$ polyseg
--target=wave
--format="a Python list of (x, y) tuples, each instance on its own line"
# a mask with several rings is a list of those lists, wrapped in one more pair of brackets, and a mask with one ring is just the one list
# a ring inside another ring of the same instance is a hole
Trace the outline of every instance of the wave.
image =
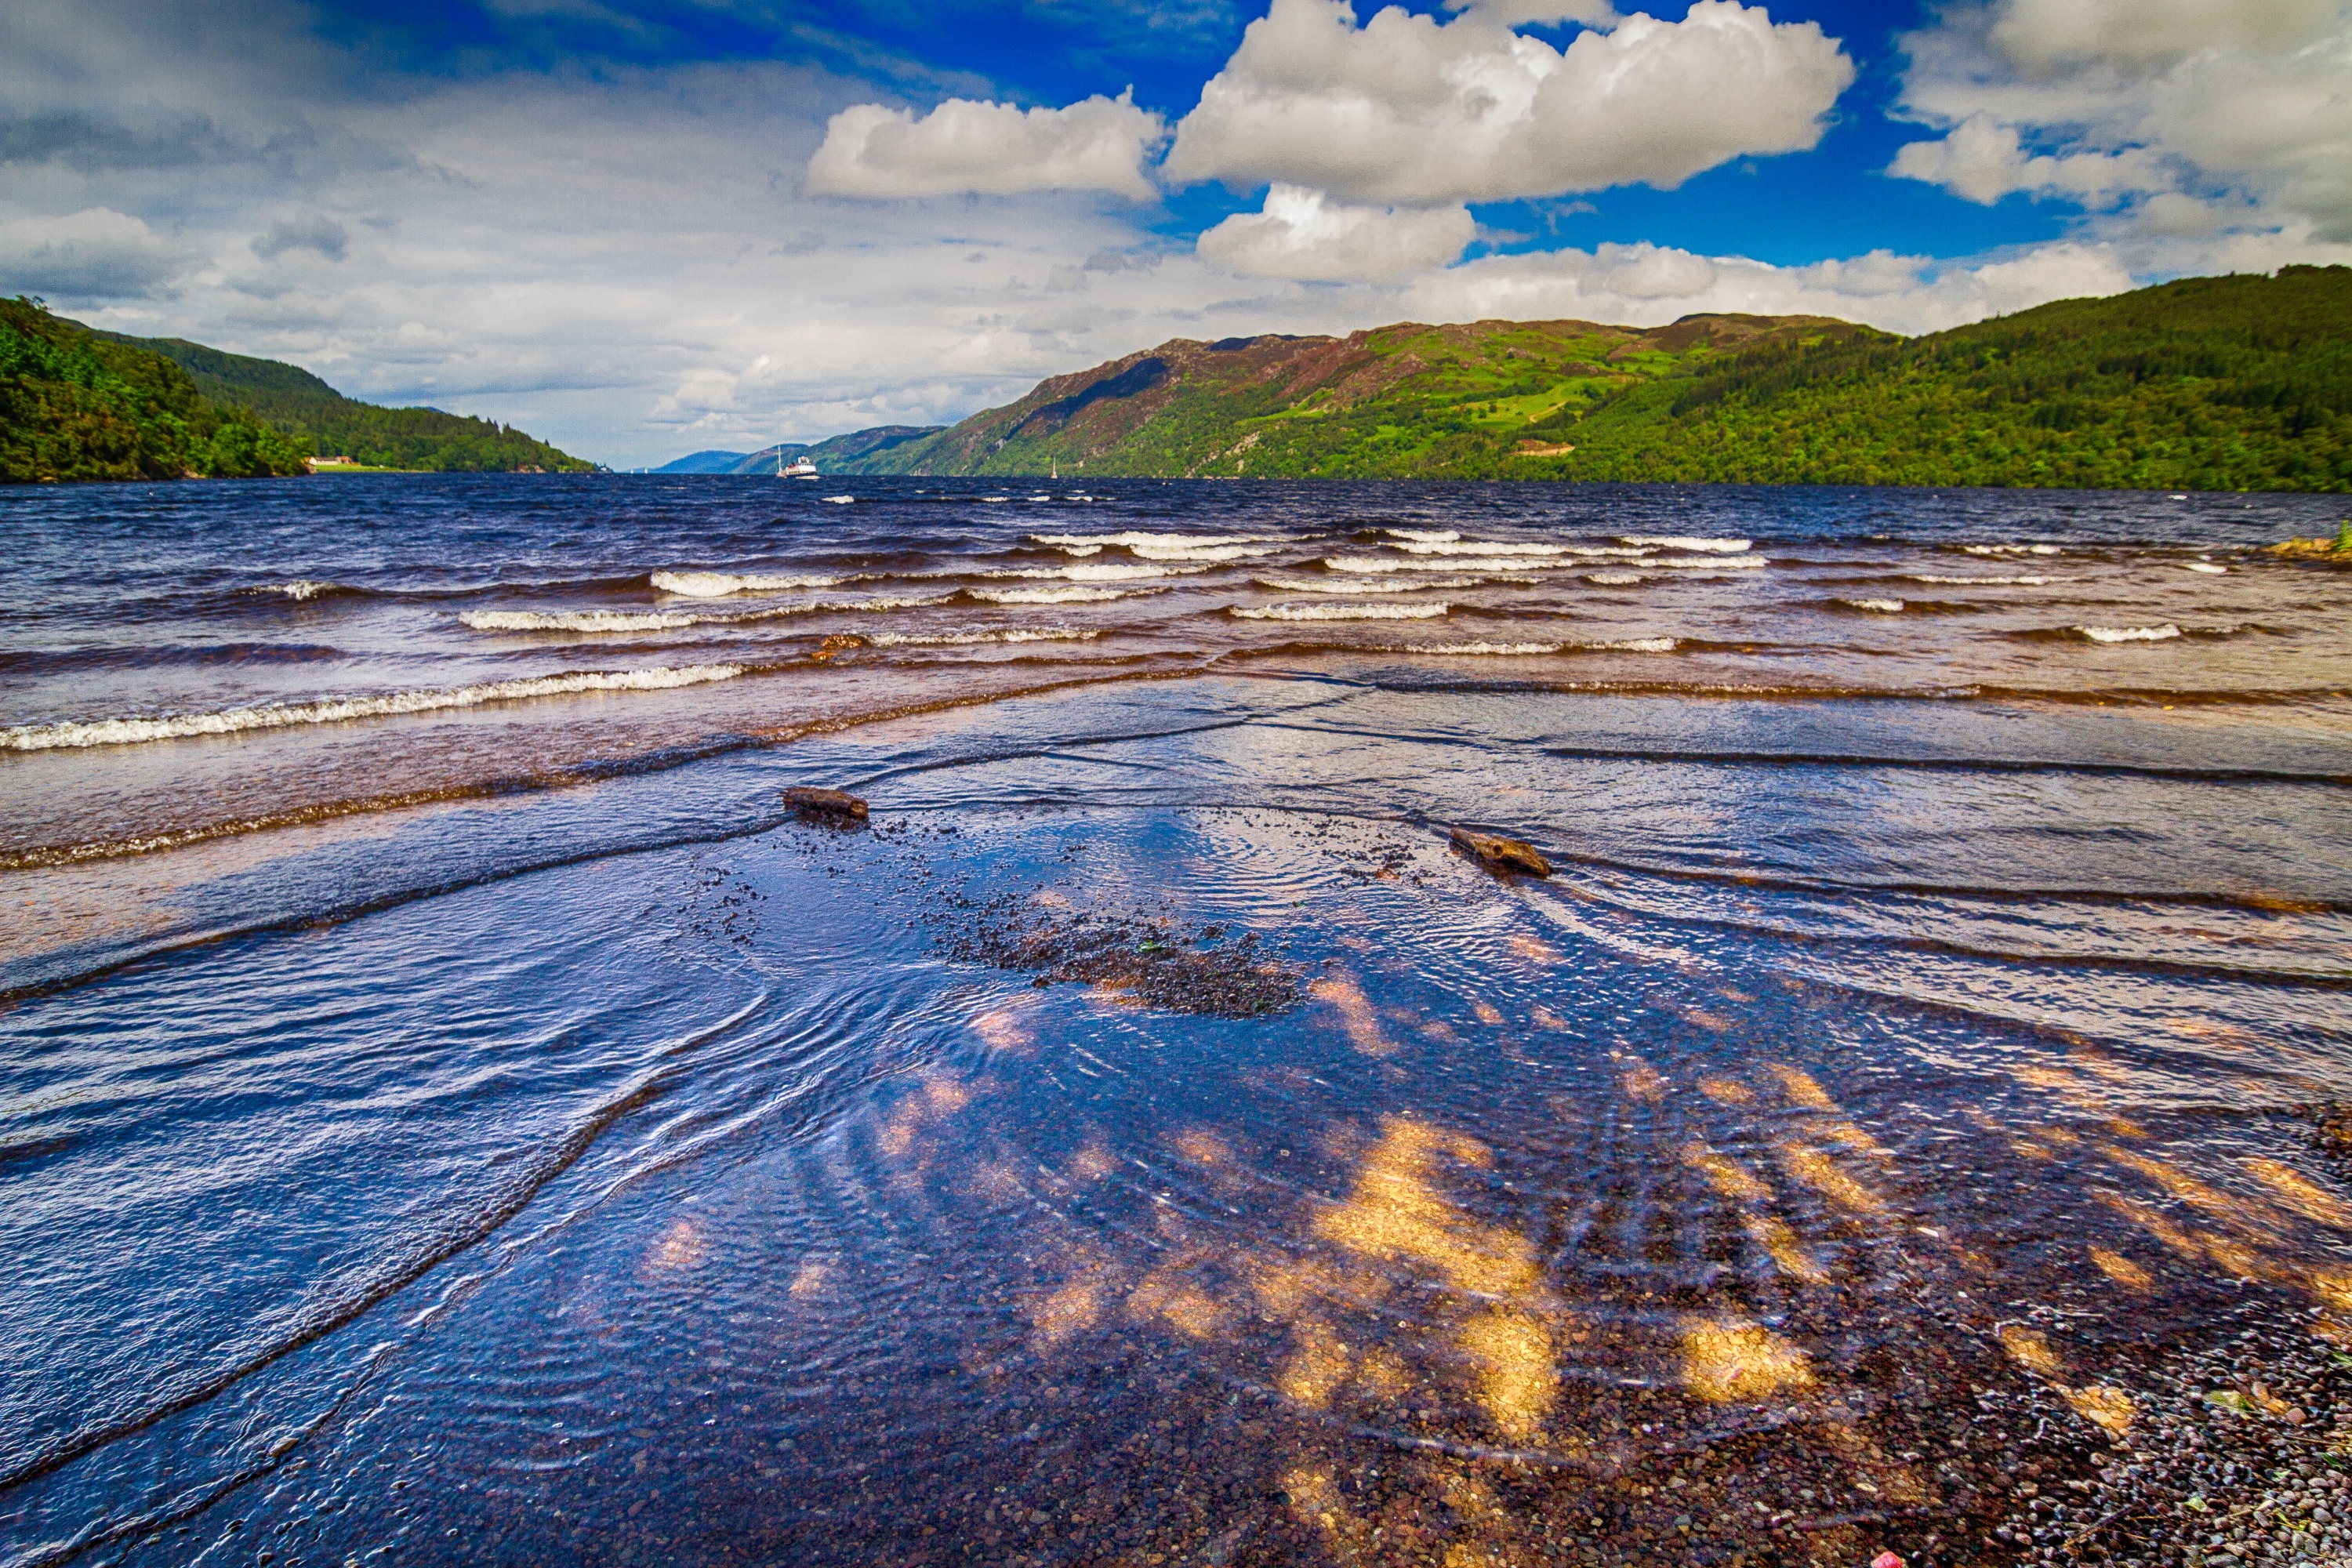
[(1479, 641), (1475, 642), (1380, 645), (1378, 651), (1450, 657), (1480, 657), (1539, 656), (1558, 654), (1569, 645), (1561, 643), (1499, 643)]
[(570, 612), (477, 611), (460, 612), (458, 621), (475, 630), (491, 632), (565, 631), (611, 633), (685, 628), (707, 621), (732, 618), (667, 612), (630, 612), (602, 610)]
[(579, 672), (376, 696), (281, 704), (152, 719), (121, 719), (16, 726), (0, 731), (0, 749), (24, 752), (134, 743), (476, 707), (488, 703), (591, 692), (662, 690), (737, 678), (749, 671), (743, 665), (707, 665), (601, 672)]
[(280, 584), (274, 584), (261, 591), (277, 593), (298, 602), (308, 601), (319, 596), (337, 595), (351, 591), (331, 581), (298, 579)]
[(1255, 584), (1279, 592), (1307, 593), (1348, 595), (1396, 594), (1468, 587), (1486, 580), (1478, 577), (1454, 577), (1405, 582), (1376, 579), (1281, 576), (1270, 574), (1253, 578)]
[(1057, 587), (987, 589), (978, 588), (964, 590), (970, 597), (984, 602), (1002, 605), (1042, 605), (1108, 602), (1129, 596), (1125, 592), (1072, 584)]
[(1506, 556), (1517, 558), (1552, 557), (1572, 552), (1570, 547), (1503, 542), (1468, 542), (1454, 541), (1410, 541), (1395, 543), (1390, 547), (1415, 555), (1484, 556)]
[(666, 593), (690, 597), (719, 597), (741, 592), (770, 592), (836, 586), (843, 581), (839, 576), (810, 575), (775, 576), (688, 570), (679, 572), (660, 571), (650, 574), (650, 586)]
[(1422, 562), (1408, 558), (1383, 556), (1332, 556), (1324, 558), (1322, 563), (1328, 570), (1361, 575), (1399, 572), (1429, 572), (1443, 569), (1449, 564), (1457, 572), (1466, 565), (1485, 573), (1551, 570), (1569, 564), (1556, 560), (1518, 558), (1504, 559), (1486, 558), (1451, 563)]
[(823, 501), (828, 504), (853, 504), (856, 499), (854, 495), (844, 494), (821, 498)]
[(2008, 543), (2004, 544), (1965, 544), (1958, 547), (1962, 552), (1974, 555), (1990, 556), (2025, 554), (2053, 556), (2062, 553), (2061, 547), (2045, 544)]
[(874, 647), (919, 646), (964, 646), (992, 643), (1015, 644), (1049, 641), (1093, 640), (1103, 634), (1097, 629), (1053, 627), (1049, 628), (1016, 628), (928, 634), (879, 632), (862, 634), (861, 640)]
[(1580, 644), (1580, 647), (1594, 651), (1619, 651), (1650, 653), (1664, 653), (1675, 651), (1680, 645), (1677, 639), (1668, 636)]
[(1842, 598), (1833, 602), (1858, 611), (1881, 614), (1894, 614), (1902, 612), (1906, 607), (1906, 600), (1892, 598)]
[(1981, 585), (2023, 585), (2037, 586), (2047, 585), (2054, 580), (2046, 576), (2032, 575), (1990, 576), (1965, 576), (1928, 574), (1906, 574), (1906, 580), (1933, 584)]
[(1275, 552), (1271, 547), (1233, 544), (1214, 546), (1180, 546), (1159, 544), (1137, 544), (1129, 546), (1131, 553), (1145, 561), (1218, 563), (1240, 559), (1259, 558)]
[(1614, 586), (1636, 584), (1645, 580), (1641, 574), (1627, 572), (1602, 572), (1588, 574), (1585, 580), (1591, 584), (1607, 586)]
[(1091, 535), (1031, 534), (1033, 542), (1055, 546), (1118, 546), (1130, 549), (1145, 546), (1183, 550), (1204, 549), (1233, 545), (1281, 542), (1263, 535), (1194, 535), (1129, 531), (1118, 533)]
[(1769, 562), (1761, 556), (1738, 556), (1727, 554), (1656, 556), (1643, 557), (1639, 563), (1645, 567), (1655, 566), (1713, 570), (1717, 571), (1761, 569), (1769, 566)]
[(1452, 530), (1420, 530), (1391, 527), (1381, 531), (1395, 537), (1428, 544), (1441, 544), (1455, 542), (1460, 539), (1459, 531)]
[(1087, 557), (1099, 553), (1103, 546), (1097, 544), (1087, 545), (1064, 545), (1059, 547), (1064, 553), (1076, 557)]
[(1750, 549), (1753, 541), (1746, 538), (1724, 538), (1696, 536), (1620, 536), (1623, 544), (1643, 549), (1664, 549), (1685, 552), (1730, 553), (1744, 552)]
[(1204, 566), (1189, 566), (1133, 562), (1113, 562), (1106, 563), (1083, 563), (1053, 567), (1007, 570), (987, 573), (990, 577), (1080, 582), (1120, 582), (1148, 580), (1198, 573), (1208, 569)]
[(2200, 561), (2181, 563), (2183, 570), (2204, 574), (2226, 574), (2229, 569), (2218, 563)]
[(2177, 626), (2168, 623), (2151, 627), (2116, 627), (2080, 626), (2070, 628), (2072, 632), (2094, 642), (2104, 644), (2115, 644), (2137, 641), (2160, 641), (2181, 637), (2182, 632)]
[(1391, 619), (1431, 619), (1447, 616), (1451, 606), (1443, 603), (1405, 605), (1279, 605), (1259, 607), (1228, 606), (1229, 613), (1236, 617), (1298, 622)]

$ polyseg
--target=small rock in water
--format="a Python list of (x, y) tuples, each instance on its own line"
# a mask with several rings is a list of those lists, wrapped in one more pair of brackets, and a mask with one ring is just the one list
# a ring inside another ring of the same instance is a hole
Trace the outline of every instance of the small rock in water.
[(867, 803), (863, 799), (840, 790), (805, 786), (795, 786), (784, 790), (784, 801), (803, 816), (845, 820), (865, 821), (869, 815)]
[(1513, 870), (1539, 877), (1549, 877), (1552, 868), (1544, 856), (1525, 841), (1456, 826), (1450, 830), (1451, 842), (1477, 858), (1490, 868)]

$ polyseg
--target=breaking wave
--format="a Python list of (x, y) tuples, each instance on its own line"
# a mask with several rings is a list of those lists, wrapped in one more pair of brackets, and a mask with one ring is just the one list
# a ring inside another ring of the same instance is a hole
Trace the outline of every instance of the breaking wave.
[(1415, 555), (1436, 555), (1528, 558), (1557, 556), (1572, 552), (1568, 546), (1501, 542), (1466, 542), (1454, 541), (1411, 541), (1392, 544), (1392, 548)]
[(475, 630), (493, 632), (564, 631), (610, 633), (684, 628), (709, 620), (728, 618), (671, 612), (630, 612), (600, 610), (573, 612), (469, 611), (459, 613), (458, 621)]
[(1635, 584), (1646, 580), (1640, 574), (1628, 572), (1601, 572), (1588, 574), (1585, 580), (1597, 585), (1616, 586)]
[(1967, 544), (1958, 547), (1963, 553), (1982, 556), (1994, 556), (2025, 554), (2053, 556), (2062, 553), (2060, 547), (2045, 544)]
[(1032, 642), (1092, 640), (1103, 635), (1097, 629), (1058, 627), (1051, 628), (1018, 628), (944, 633), (902, 633), (880, 632), (863, 634), (863, 640), (873, 647), (964, 646), (992, 643), (1017, 644)]
[(2071, 628), (2073, 632), (2091, 641), (2103, 644), (2114, 644), (2141, 641), (2160, 641), (2180, 637), (2183, 634), (2178, 626), (2168, 623), (2151, 627), (2116, 627), (2080, 626)]
[(1894, 614), (1902, 612), (1906, 607), (1906, 601), (1893, 598), (1843, 598), (1834, 601), (1838, 604), (1858, 611), (1881, 614)]
[(1205, 571), (1206, 567), (1131, 562), (1085, 563), (1052, 567), (1006, 570), (988, 573), (991, 577), (1079, 582), (1122, 582), (1155, 579)]
[(1423, 543), (1439, 544), (1454, 542), (1460, 540), (1459, 531), (1452, 530), (1420, 530), (1391, 527), (1382, 531), (1390, 535)]
[(1749, 551), (1753, 541), (1746, 538), (1723, 538), (1695, 536), (1620, 536), (1623, 544), (1641, 549), (1661, 549), (1696, 552), (1737, 553)]
[(1501, 643), (1477, 641), (1474, 642), (1380, 645), (1379, 651), (1452, 657), (1509, 656), (1538, 656), (1559, 654), (1569, 645), (1561, 643)]
[(1228, 606), (1230, 615), (1242, 618), (1304, 622), (1438, 618), (1449, 614), (1450, 605), (1439, 604), (1388, 605), (1277, 605), (1260, 607)]
[(15, 726), (0, 731), (0, 749), (24, 752), (135, 743), (477, 707), (483, 704), (588, 692), (662, 690), (733, 679), (747, 673), (748, 666), (726, 664), (598, 672), (579, 672), (376, 696), (262, 706), (152, 719), (121, 719)]
[(1057, 587), (1013, 588), (992, 589), (978, 588), (965, 590), (972, 599), (1002, 605), (1042, 605), (1107, 602), (1129, 596), (1125, 592), (1072, 584)]
[(1906, 574), (1906, 580), (1924, 584), (1969, 585), (2023, 585), (2039, 586), (2050, 584), (2054, 579), (2037, 575), (1989, 576), (1965, 576), (1928, 574)]
[(1455, 577), (1406, 581), (1381, 579), (1288, 576), (1269, 574), (1252, 579), (1259, 585), (1280, 592), (1298, 592), (1343, 595), (1387, 595), (1474, 586), (1484, 579), (1474, 577)]
[(1033, 542), (1060, 547), (1118, 546), (1132, 549), (1140, 546), (1181, 550), (1205, 549), (1234, 545), (1278, 542), (1262, 535), (1194, 535), (1129, 531), (1118, 533), (1091, 535), (1031, 534)]
[(730, 574), (692, 570), (677, 572), (656, 572), (648, 578), (652, 587), (662, 592), (690, 597), (719, 597), (743, 592), (768, 592), (839, 586), (841, 577), (818, 575), (782, 576)]

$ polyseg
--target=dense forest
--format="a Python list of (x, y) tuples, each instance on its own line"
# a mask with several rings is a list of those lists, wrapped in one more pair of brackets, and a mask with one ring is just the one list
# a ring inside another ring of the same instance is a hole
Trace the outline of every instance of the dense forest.
[(163, 355), (187, 372), (201, 393), (215, 403), (247, 409), (319, 456), (348, 456), (369, 467), (463, 472), (588, 471), (594, 467), (508, 426), (425, 407), (388, 408), (350, 399), (310, 372), (281, 363), (230, 353), (178, 339), (146, 340), (99, 333), (112, 342)]
[(303, 473), (305, 451), (299, 444), (244, 410), (206, 399), (186, 371), (163, 356), (105, 339), (47, 311), (35, 300), (0, 300), (0, 482), (167, 479), (187, 477), (250, 477)]
[(1631, 388), (1578, 418), (1551, 417), (1530, 428), (1579, 449), (1561, 468), (1575, 478), (2204, 489), (2352, 489), (2352, 268), (2294, 267), (2276, 275), (2185, 279), (2110, 299), (2064, 301), (1916, 340), (1870, 338), (1805, 347), (1762, 343), (1653, 384)]
[(1571, 321), (1393, 326), (1337, 337), (1180, 341), (1042, 384), (1016, 404), (839, 463), (844, 472), (1383, 478), (1421, 477), (2245, 489), (2352, 490), (2352, 268), (2290, 267), (2276, 275), (2186, 279), (2108, 299), (2069, 300), (1914, 340), (1821, 317), (1696, 316), (1652, 331)]
[(350, 456), (366, 466), (448, 471), (586, 471), (593, 467), (509, 426), (426, 408), (386, 409), (348, 399), (314, 375), (289, 364), (232, 354), (180, 340), (142, 340), (90, 329), (48, 311), (40, 300), (0, 299), (0, 483), (279, 476), (304, 473), (310, 456)]

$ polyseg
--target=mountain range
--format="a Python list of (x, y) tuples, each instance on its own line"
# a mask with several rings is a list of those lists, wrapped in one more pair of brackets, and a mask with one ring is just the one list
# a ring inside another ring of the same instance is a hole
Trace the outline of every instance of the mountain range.
[(1695, 315), (1654, 330), (1567, 321), (1393, 325), (1345, 335), (1180, 340), (1045, 382), (1014, 403), (934, 430), (897, 426), (732, 458), (722, 472), (763, 473), (804, 454), (828, 473), (1013, 477), (1433, 478), (2239, 489), (2352, 490), (2352, 268), (2288, 267), (2277, 274), (2184, 279), (2106, 299), (2067, 300), (1916, 339), (1818, 316)]

